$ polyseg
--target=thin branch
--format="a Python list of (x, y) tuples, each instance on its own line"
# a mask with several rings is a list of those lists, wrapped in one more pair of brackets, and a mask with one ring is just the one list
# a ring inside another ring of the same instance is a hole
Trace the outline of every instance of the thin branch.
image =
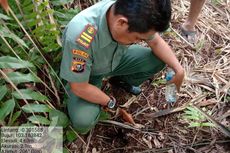
[(87, 142), (88, 140), (86, 148), (84, 153), (87, 153), (89, 148), (89, 146), (93, 133), (94, 129), (91, 129), (90, 133), (88, 137), (88, 138)]
[(84, 144), (85, 146), (86, 144), (86, 143), (79, 135), (73, 128), (72, 126), (69, 126), (70, 128), (77, 136)]

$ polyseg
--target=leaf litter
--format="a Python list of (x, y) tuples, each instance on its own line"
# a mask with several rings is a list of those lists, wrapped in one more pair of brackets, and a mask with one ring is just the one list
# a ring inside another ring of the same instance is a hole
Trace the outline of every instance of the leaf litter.
[[(158, 83), (154, 80), (161, 80), (164, 73), (163, 71), (141, 85), (143, 93), (136, 97), (128, 94), (124, 90), (111, 89), (112, 93), (124, 110), (132, 114), (133, 120), (132, 122), (139, 125), (138, 128), (131, 124), (125, 123), (123, 118), (118, 115), (111, 121), (99, 122), (90, 135), (90, 142), (88, 142), (88, 152), (107, 153), (123, 153), (138, 152), (142, 153), (153, 152), (183, 153), (192, 152), (228, 153), (230, 149), (230, 138), (218, 129), (218, 127), (204, 127), (188, 128), (189, 125), (183, 118), (185, 106), (192, 101), (198, 110), (204, 106), (207, 111), (211, 112), (207, 120), (215, 121), (214, 125), (223, 126), (228, 134), (230, 127), (230, 59), (230, 0), (215, 0), (207, 1), (203, 8), (196, 26), (198, 33), (198, 42), (194, 45), (190, 44), (183, 39), (180, 34), (180, 26), (188, 15), (190, 2), (187, 0), (174, 0), (172, 4), (173, 9), (171, 30), (162, 35), (162, 36), (169, 44), (175, 52), (178, 58), (185, 69), (186, 75), (182, 88), (180, 92), (178, 101), (172, 106), (166, 104), (164, 97), (165, 84), (162, 82)], [(174, 110), (171, 112), (166, 112), (166, 114), (158, 114), (167, 110)], [(150, 115), (158, 113), (157, 116)], [(196, 99), (202, 95), (204, 97)]]

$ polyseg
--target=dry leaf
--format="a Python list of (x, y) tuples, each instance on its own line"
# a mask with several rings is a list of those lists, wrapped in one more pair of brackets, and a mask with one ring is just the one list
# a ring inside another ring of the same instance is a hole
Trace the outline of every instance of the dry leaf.
[(161, 132), (159, 132), (159, 137), (157, 138), (161, 141), (165, 139), (164, 136), (165, 135)]
[(119, 109), (119, 113), (125, 121), (134, 125), (135, 125), (135, 123), (131, 114), (127, 113), (124, 109), (120, 108)]
[(134, 126), (135, 128), (140, 129), (141, 129), (145, 127), (144, 125), (135, 123)]
[(208, 99), (208, 100), (205, 99), (198, 103), (198, 106), (206, 106), (214, 104), (218, 103), (217, 102), (217, 100), (213, 98), (212, 99)]
[(122, 107), (129, 108), (129, 107), (132, 103), (137, 101), (137, 97), (136, 96), (132, 96), (125, 104), (119, 106)]
[(142, 137), (143, 141), (148, 145), (149, 149), (152, 149), (153, 148), (152, 145), (151, 141), (148, 140), (144, 137)]
[(156, 148), (161, 148), (161, 144), (157, 138), (155, 136), (153, 141), (154, 143)]
[(101, 152), (96, 150), (98, 149), (94, 148), (93, 148), (92, 151), (92, 153), (99, 153)]

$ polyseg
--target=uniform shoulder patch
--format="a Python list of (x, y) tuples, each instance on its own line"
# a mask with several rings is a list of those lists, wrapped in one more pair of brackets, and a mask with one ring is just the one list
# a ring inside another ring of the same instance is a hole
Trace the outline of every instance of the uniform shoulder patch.
[(76, 73), (80, 73), (84, 72), (85, 68), (86, 62), (85, 60), (80, 58), (76, 58), (74, 57), (72, 61), (72, 63), (71, 70)]
[(96, 31), (97, 31), (94, 26), (93, 26), (89, 24), (87, 25), (86, 25), (84, 29), (81, 33), (79, 37), (77, 37), (76, 42), (78, 43), (87, 49), (89, 48), (93, 40), (95, 35), (96, 35)]

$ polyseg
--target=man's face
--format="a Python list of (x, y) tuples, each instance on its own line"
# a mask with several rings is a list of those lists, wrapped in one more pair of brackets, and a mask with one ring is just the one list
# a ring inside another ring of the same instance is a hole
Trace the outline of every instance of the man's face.
[[(128, 29), (128, 25), (126, 21), (123, 21), (123, 23), (119, 23), (115, 24), (116, 25), (111, 28), (111, 34), (114, 40), (118, 42), (119, 44), (126, 45), (130, 45), (134, 43), (137, 43), (141, 41), (149, 40), (156, 32), (152, 30), (149, 30), (151, 31), (145, 33), (131, 32)], [(122, 22), (120, 19), (118, 22)]]
[(150, 31), (146, 33), (128, 32), (130, 31), (127, 30), (123, 31), (119, 31), (115, 34), (117, 34), (114, 39), (120, 44), (125, 45), (129, 45), (143, 41), (147, 41), (157, 32), (153, 31)]

